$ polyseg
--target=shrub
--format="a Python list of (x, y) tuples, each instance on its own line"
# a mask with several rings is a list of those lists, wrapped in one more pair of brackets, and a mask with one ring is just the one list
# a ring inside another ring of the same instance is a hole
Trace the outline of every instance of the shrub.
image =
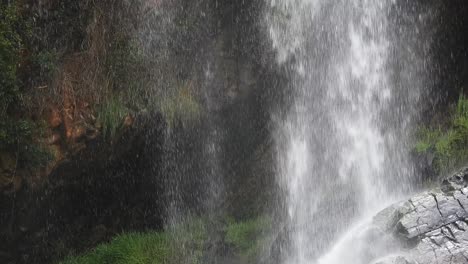
[(18, 168), (35, 167), (46, 164), (51, 158), (50, 153), (43, 148), (34, 140), (35, 136), (39, 136), (42, 131), (42, 125), (21, 117), (22, 98), (25, 96), (19, 87), (20, 81), (18, 77), (18, 66), (21, 62), (20, 57), (21, 50), (23, 49), (23, 40), (28, 34), (27, 24), (26, 20), (19, 15), (15, 1), (8, 4), (0, 3), (0, 45), (0, 152), (12, 153), (16, 158)]
[(46, 165), (52, 158), (52, 154), (38, 142), (34, 140), (36, 136), (42, 136), (43, 124), (39, 123), (40, 124), (27, 120), (17, 120), (5, 119), (0, 121), (0, 152), (6, 152), (11, 153), (17, 158), (17, 168), (34, 168)]
[(0, 118), (4, 118), (10, 105), (14, 102), (18, 100), (19, 92), (16, 76), (17, 74), (17, 68), (19, 61), (19, 53), (22, 46), (22, 40), (20, 35), (17, 30), (18, 24), (20, 23), (20, 19), (17, 14), (16, 5), (12, 4), (0, 4), (0, 83)]
[(48, 50), (46, 51), (41, 51), (34, 55), (32, 59), (33, 59), (33, 63), (38, 66), (40, 73), (38, 74), (44, 78), (44, 79), (49, 80), (53, 77), (53, 76), (58, 70), (58, 63), (60, 56), (58, 52), (54, 50)]
[(468, 99), (463, 95), (461, 95), (451, 115), (449, 125), (446, 129), (439, 128), (421, 128), (417, 135), (418, 141), (415, 146), (415, 152), (422, 154), (434, 154), (434, 159), (433, 166), (435, 171), (440, 174), (448, 172), (468, 161)]

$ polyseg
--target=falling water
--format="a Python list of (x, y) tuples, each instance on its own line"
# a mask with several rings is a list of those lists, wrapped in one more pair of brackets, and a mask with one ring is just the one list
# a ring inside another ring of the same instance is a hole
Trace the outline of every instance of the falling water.
[(284, 113), (279, 110), (275, 117), (279, 121), (276, 139), (279, 165), (278, 182), (284, 193), (286, 220), (288, 228), (287, 248), (283, 255), (284, 263), (344, 263), (367, 263), (377, 256), (377, 246), (367, 244), (361, 240), (365, 223), (381, 208), (411, 191), (414, 181), (410, 159), (407, 153), (408, 132), (420, 96), (421, 78), (418, 72), (421, 68), (421, 60), (411, 48), (414, 43), (401, 32), (405, 32), (393, 18), (398, 15), (400, 9), (396, 1), (356, 0), (270, 0), (269, 12), (266, 19), (272, 44), (276, 51), (278, 64), (285, 68), (290, 80), (290, 108)]

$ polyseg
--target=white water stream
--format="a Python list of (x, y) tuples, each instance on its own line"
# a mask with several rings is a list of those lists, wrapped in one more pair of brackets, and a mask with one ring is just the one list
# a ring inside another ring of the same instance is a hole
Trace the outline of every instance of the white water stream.
[(415, 110), (419, 96), (421, 81), (415, 72), (420, 61), (407, 55), (417, 56), (410, 50), (412, 42), (395, 33), (398, 27), (392, 17), (398, 14), (397, 1), (373, 0), (270, 0), (269, 12), (266, 19), (272, 44), (277, 52), (278, 63), (285, 68), (290, 80), (290, 107), (288, 111), (277, 115), (278, 131), (276, 138), (279, 168), (278, 183), (283, 190), (287, 214), (285, 218), (290, 231), (285, 252), (282, 257), (285, 264), (311, 264), (369, 263), (381, 254), (387, 254), (385, 245), (369, 245), (369, 240), (363, 239), (365, 223), (370, 221), (373, 214), (396, 199), (411, 192), (414, 175), (407, 148), (409, 124), (416, 114)]

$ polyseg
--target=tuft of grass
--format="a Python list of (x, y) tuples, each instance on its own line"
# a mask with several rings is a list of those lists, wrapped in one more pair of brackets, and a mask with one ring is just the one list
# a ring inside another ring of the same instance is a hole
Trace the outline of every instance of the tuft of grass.
[(79, 256), (71, 256), (58, 264), (170, 264), (189, 263), (196, 264), (200, 263), (203, 252), (204, 244), (207, 238), (205, 226), (199, 221), (194, 221), (189, 223), (178, 225), (164, 232), (132, 233), (122, 234), (113, 239), (110, 243), (102, 244), (86, 254)]
[(99, 107), (98, 110), (97, 119), (102, 129), (102, 133), (104, 138), (109, 140), (113, 139), (119, 130), (122, 126), (124, 117), (129, 113), (129, 109), (127, 109), (121, 99), (117, 96), (112, 96)]
[(70, 257), (59, 264), (160, 264), (158, 263), (164, 264), (169, 263), (171, 253), (169, 237), (164, 233), (149, 232), (151, 233), (131, 233), (119, 235), (108, 244), (102, 244), (87, 254), (77, 257)]
[(414, 148), (417, 153), (422, 154), (428, 154), (430, 153), (434, 155), (434, 161), (433, 166), (435, 171), (440, 174), (448, 172), (468, 161), (468, 99), (462, 94), (459, 99), (455, 108), (451, 116), (450, 125), (444, 131), (440, 128), (424, 128), (419, 131), (417, 135), (418, 141)]
[(442, 132), (439, 128), (437, 129), (431, 129), (424, 127), (422, 129), (421, 127), (417, 133), (417, 136), (418, 140), (415, 146), (415, 151), (418, 153), (424, 153), (431, 150), (434, 146), (434, 143), (440, 138), (443, 133)]
[[(209, 242), (208, 229), (209, 227), (208, 222), (201, 218), (196, 218), (170, 227), (164, 232), (132, 233), (121, 234), (108, 243), (100, 245), (86, 254), (79, 256), (70, 256), (58, 264), (178, 264), (182, 263), (195, 264), (201, 264), (205, 255)], [(224, 242), (240, 259), (244, 263), (255, 263), (256, 258), (261, 251), (261, 247), (266, 239), (271, 227), (271, 220), (265, 217), (240, 222), (228, 221), (224, 231)]]
[(255, 261), (255, 258), (259, 255), (263, 245), (269, 232), (271, 228), (271, 220), (266, 217), (261, 217), (245, 221), (241, 222), (232, 222), (227, 225), (226, 230), (226, 235), (225, 240), (229, 247), (231, 247), (242, 257), (249, 263)]

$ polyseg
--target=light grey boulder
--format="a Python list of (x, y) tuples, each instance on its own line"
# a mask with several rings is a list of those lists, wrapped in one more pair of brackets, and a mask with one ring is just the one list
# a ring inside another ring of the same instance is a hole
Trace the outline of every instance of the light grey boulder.
[(403, 256), (391, 257), (375, 262), (375, 264), (398, 264), (402, 263), (421, 264), (468, 264), (468, 190), (467, 186), (468, 176), (468, 169), (465, 168), (452, 176), (444, 180), (440, 189), (425, 192), (417, 195), (404, 202), (390, 206), (376, 215), (373, 223), (392, 235), (404, 245)]

